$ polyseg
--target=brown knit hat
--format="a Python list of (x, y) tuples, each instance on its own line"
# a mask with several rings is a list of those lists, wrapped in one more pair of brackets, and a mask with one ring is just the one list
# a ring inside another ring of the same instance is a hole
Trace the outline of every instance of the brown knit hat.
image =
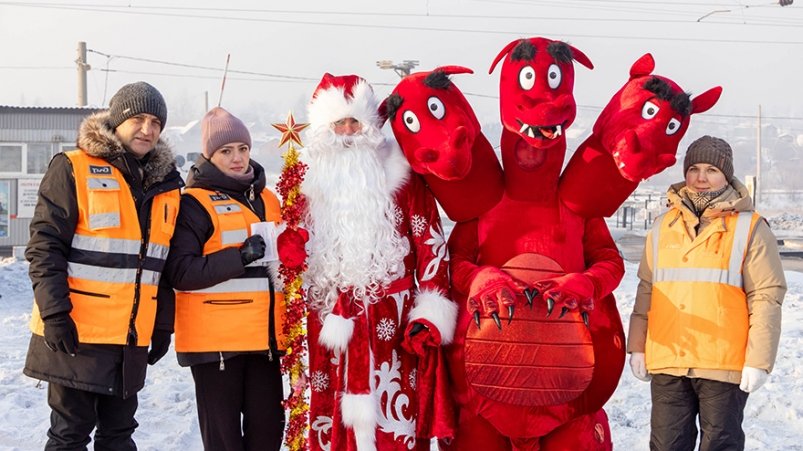
[(201, 126), (202, 130), (201, 145), (203, 154), (208, 160), (221, 147), (229, 143), (240, 142), (244, 143), (251, 147), (251, 138), (248, 130), (241, 120), (237, 118), (224, 109), (219, 107), (215, 107), (208, 112), (203, 118)]
[(722, 139), (706, 135), (696, 140), (689, 146), (684, 159), (684, 177), (691, 165), (698, 163), (706, 163), (716, 167), (723, 173), (728, 181), (732, 179), (734, 170), (732, 149), (728, 143)]

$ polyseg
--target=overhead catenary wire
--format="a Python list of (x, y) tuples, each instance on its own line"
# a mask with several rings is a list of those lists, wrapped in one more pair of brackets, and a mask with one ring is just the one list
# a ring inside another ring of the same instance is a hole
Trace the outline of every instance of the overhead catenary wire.
[[(232, 80), (263, 82), (318, 82), (320, 78), (292, 75), (288, 75), (228, 69), (228, 72), (246, 75), (256, 75), (269, 78), (239, 78), (231, 77)], [(218, 72), (225, 71), (219, 67), (208, 66), (153, 59), (122, 55), (112, 55), (88, 48), (87, 52), (115, 58), (177, 67), (208, 70)], [(210, 76), (156, 72), (150, 72), (104, 69), (97, 69), (103, 71), (133, 74), (188, 78), (218, 79), (218, 76)], [(498, 100), (500, 96), (466, 91), (460, 91), (467, 96), (493, 100)], [(714, 117), (746, 119), (754, 119), (755, 115), (712, 114), (708, 111), (707, 116)], [(766, 119), (779, 120), (803, 120), (803, 117), (785, 116), (762, 116)], [(577, 104), (577, 108), (601, 111), (603, 106)], [(373, 82), (372, 85), (379, 86), (396, 87), (395, 83)]]
[[(193, 14), (185, 14), (131, 10), (124, 10), (117, 8), (100, 8), (92, 6), (87, 7), (82, 4), (72, 4), (77, 6), (70, 6), (66, 4), (15, 2), (4, 2), (0, 1), (0, 5), (20, 6), (25, 7), (42, 8), (123, 14), (183, 18), (191, 18), (211, 20), (223, 20), (296, 25), (304, 25), (377, 29), (387, 30), (388, 29), (456, 33), (519, 35), (530, 35), (530, 31), (496, 30), (488, 30), (449, 28), (367, 23), (354, 23), (296, 20), (267, 18)], [(610, 39), (671, 41), (682, 42), (705, 42), (735, 44), (754, 44), (801, 45), (803, 41), (757, 40), (737, 40), (700, 38), (692, 36), (680, 36), (676, 37), (666, 36), (603, 35), (584, 34), (563, 34), (568, 38), (601, 38)], [(537, 18), (542, 21), (547, 18)]]

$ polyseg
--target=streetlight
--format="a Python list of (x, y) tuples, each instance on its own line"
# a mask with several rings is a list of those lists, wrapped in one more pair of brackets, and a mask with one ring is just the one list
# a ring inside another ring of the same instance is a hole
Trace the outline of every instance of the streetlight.
[(413, 68), (419, 65), (419, 60), (405, 60), (401, 63), (395, 64), (390, 60), (381, 60), (376, 62), (376, 65), (381, 69), (393, 69), (402, 79), (406, 76), (410, 75)]

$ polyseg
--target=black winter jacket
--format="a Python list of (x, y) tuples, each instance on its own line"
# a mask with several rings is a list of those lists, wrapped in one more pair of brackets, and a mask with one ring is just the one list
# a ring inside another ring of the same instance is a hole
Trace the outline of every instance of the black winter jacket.
[[(69, 159), (61, 153), (54, 156), (41, 182), (38, 200), (30, 227), (30, 238), (25, 254), (30, 264), (29, 272), (37, 305), (43, 318), (72, 310), (67, 279), (67, 261), (78, 218), (78, 212), (73, 169)], [(31, 339), (23, 372), (28, 376), (82, 390), (125, 397), (133, 395), (144, 386), (148, 347), (79, 343), (77, 354), (73, 357), (61, 352), (52, 352), (45, 346), (43, 337), (33, 334)], [(152, 151), (139, 161), (125, 150), (107, 123), (108, 113), (99, 113), (84, 119), (79, 132), (78, 147), (88, 154), (105, 159), (122, 172), (129, 185), (139, 212), (138, 218), (144, 236), (147, 232), (153, 197), (158, 193), (182, 188), (183, 182), (175, 167), (175, 157), (167, 144), (160, 139)], [(174, 292), (166, 285), (160, 282), (155, 329), (172, 333), (174, 313)]]
[[(193, 290), (206, 288), (244, 274), (246, 270), (253, 271), (265, 271), (263, 267), (245, 268), (242, 264), (238, 248), (234, 247), (224, 249), (206, 256), (203, 255), (204, 246), (214, 232), (212, 221), (206, 209), (192, 196), (183, 195), (176, 227), (164, 273), (176, 290)], [(223, 193), (250, 209), (263, 221), (265, 220), (265, 209), (261, 196), (262, 191), (267, 188), (264, 168), (252, 159), (250, 165), (254, 173), (254, 179), (249, 182), (238, 180), (223, 174), (217, 167), (204, 157), (200, 158), (190, 170), (187, 182), (187, 188), (201, 188)], [(195, 352), (191, 353), (176, 353), (180, 367), (225, 360), (245, 352)], [(276, 273), (271, 271), (271, 279), (275, 287)], [(267, 353), (267, 351), (254, 351), (258, 353)]]

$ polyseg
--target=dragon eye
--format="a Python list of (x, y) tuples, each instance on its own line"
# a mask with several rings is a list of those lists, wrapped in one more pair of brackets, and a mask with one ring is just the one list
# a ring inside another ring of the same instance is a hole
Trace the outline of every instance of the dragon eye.
[(440, 120), (444, 117), (445, 113), (445, 108), (441, 100), (437, 97), (429, 97), (427, 104), (428, 104), (428, 108), (430, 112), (435, 118)]
[(666, 134), (670, 136), (673, 135), (679, 131), (681, 127), (681, 123), (678, 119), (674, 118), (672, 118), (669, 122), (666, 129)]
[(560, 68), (557, 64), (553, 64), (549, 67), (547, 76), (548, 78), (548, 84), (551, 89), (556, 89), (560, 86), (562, 79), (562, 73)]
[(653, 119), (657, 115), (660, 110), (660, 108), (656, 105), (650, 101), (648, 101), (643, 105), (641, 114), (643, 118), (648, 120)]
[(412, 111), (408, 110), (403, 113), (402, 119), (405, 126), (410, 132), (415, 133), (419, 132), (421, 127), (418, 119), (416, 115)]
[(535, 83), (536, 76), (535, 71), (531, 66), (525, 66), (520, 70), (519, 75), (519, 82), (521, 89), (528, 90), (532, 89)]

